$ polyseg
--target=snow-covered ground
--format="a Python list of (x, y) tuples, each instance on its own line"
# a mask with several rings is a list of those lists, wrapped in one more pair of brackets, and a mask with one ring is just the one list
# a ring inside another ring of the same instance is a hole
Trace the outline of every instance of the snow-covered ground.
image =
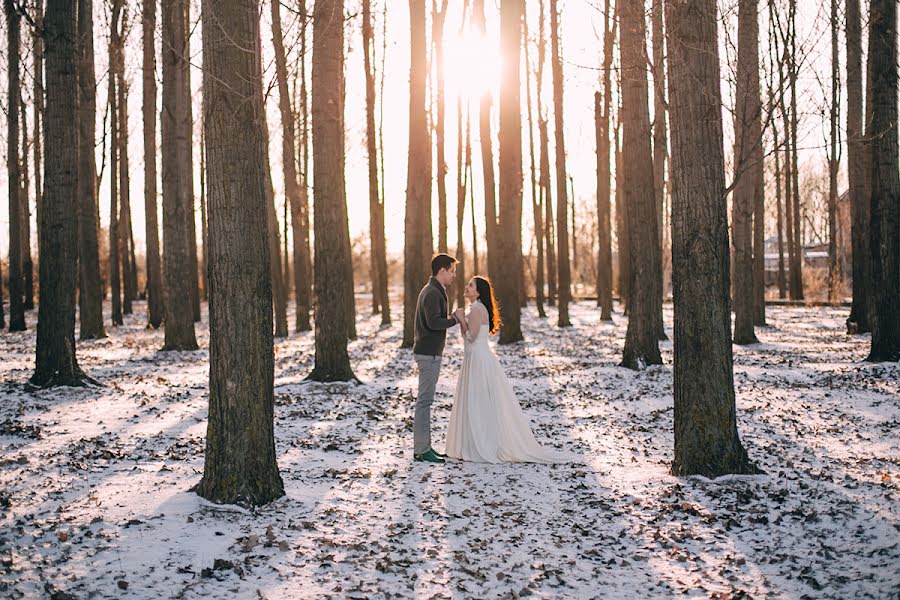
[[(758, 329), (762, 344), (735, 349), (738, 426), (747, 451), (768, 475), (710, 480), (669, 476), (673, 439), (671, 342), (662, 343), (665, 365), (635, 372), (618, 367), (627, 320), (619, 314), (607, 325), (588, 302), (572, 307), (573, 328), (561, 330), (527, 309), (524, 344), (496, 348), (541, 442), (583, 456), (583, 464), (550, 466), (449, 463), (440, 467), (411, 462), (411, 423), (416, 374), (410, 352), (399, 348), (399, 325), (379, 330), (379, 317), (359, 319), (359, 339), (349, 345), (353, 364), (364, 385), (303, 383), (312, 366), (312, 334), (296, 334), (276, 342), (276, 442), (287, 496), (256, 511), (207, 503), (189, 491), (202, 472), (207, 399), (207, 326), (199, 324), (200, 352), (161, 353), (162, 333), (143, 330), (145, 304), (139, 303), (134, 314), (107, 339), (78, 344), (79, 363), (106, 387), (28, 391), (24, 385), (33, 368), (34, 314), (27, 333), (0, 335), (0, 597), (425, 598), (669, 598), (897, 598), (900, 593), (900, 366), (863, 364), (869, 337), (844, 334), (845, 309), (769, 308), (769, 327)], [(461, 350), (457, 336), (450, 336), (434, 416), (435, 447), (442, 449)], [(671, 309), (665, 315), (671, 336)]]

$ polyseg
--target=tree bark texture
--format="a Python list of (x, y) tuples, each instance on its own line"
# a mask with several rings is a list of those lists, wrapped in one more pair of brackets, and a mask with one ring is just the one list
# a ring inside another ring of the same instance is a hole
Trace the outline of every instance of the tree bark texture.
[(157, 329), (162, 325), (164, 314), (162, 274), (160, 259), (158, 211), (157, 164), (157, 117), (156, 52), (155, 39), (157, 2), (143, 2), (142, 7), (142, 33), (143, 55), (142, 73), (144, 173), (144, 195), (145, 219), (148, 326)]
[(568, 222), (568, 203), (565, 147), (563, 121), (563, 83), (562, 62), (559, 38), (559, 15), (557, 7), (557, 0), (550, 0), (551, 40), (551, 57), (554, 108), (555, 150), (557, 201), (557, 235), (558, 283), (557, 287), (558, 307), (558, 327), (572, 326), (569, 316), (569, 303), (571, 299), (571, 273), (569, 259)]
[(9, 331), (22, 331), (26, 329), (23, 287), (21, 235), (22, 229), (20, 187), (19, 134), (20, 72), (20, 15), (12, 0), (4, 0), (4, 9), (7, 17), (8, 103), (6, 108), (7, 116), (7, 153), (9, 228), (9, 288), (10, 302)]

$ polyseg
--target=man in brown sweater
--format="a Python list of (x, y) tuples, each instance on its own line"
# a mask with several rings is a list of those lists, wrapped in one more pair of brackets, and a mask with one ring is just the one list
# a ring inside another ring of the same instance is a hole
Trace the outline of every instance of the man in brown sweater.
[(440, 371), (441, 362), (446, 336), (446, 330), (458, 323), (455, 317), (448, 317), (448, 301), (446, 287), (453, 283), (456, 273), (456, 259), (446, 254), (438, 254), (431, 261), (432, 276), (420, 292), (418, 297), (415, 318), (415, 338), (413, 352), (419, 371), (418, 394), (415, 407), (414, 430), (414, 460), (435, 463), (444, 463), (444, 455), (437, 452), (431, 447), (431, 408)]

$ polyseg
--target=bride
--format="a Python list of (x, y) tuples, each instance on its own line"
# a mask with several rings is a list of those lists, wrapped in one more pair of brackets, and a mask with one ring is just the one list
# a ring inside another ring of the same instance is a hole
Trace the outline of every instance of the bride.
[(475, 275), (465, 287), (465, 297), (470, 301), (470, 310), (467, 316), (461, 307), (455, 313), (464, 338), (465, 354), (459, 377), (447, 435), (447, 456), (468, 461), (495, 463), (504, 462), (558, 463), (571, 462), (571, 457), (543, 448), (536, 440), (499, 362), (488, 343), (488, 336), (497, 333), (501, 324), (496, 301), (491, 284), (487, 278)]

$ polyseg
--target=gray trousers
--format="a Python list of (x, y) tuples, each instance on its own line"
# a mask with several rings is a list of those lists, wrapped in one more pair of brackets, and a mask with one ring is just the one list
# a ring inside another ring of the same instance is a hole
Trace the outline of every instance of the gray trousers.
[(439, 377), (442, 356), (414, 355), (419, 370), (418, 385), (418, 396), (415, 404), (414, 431), (414, 454), (422, 454), (431, 448), (431, 407), (433, 403), (436, 385)]

